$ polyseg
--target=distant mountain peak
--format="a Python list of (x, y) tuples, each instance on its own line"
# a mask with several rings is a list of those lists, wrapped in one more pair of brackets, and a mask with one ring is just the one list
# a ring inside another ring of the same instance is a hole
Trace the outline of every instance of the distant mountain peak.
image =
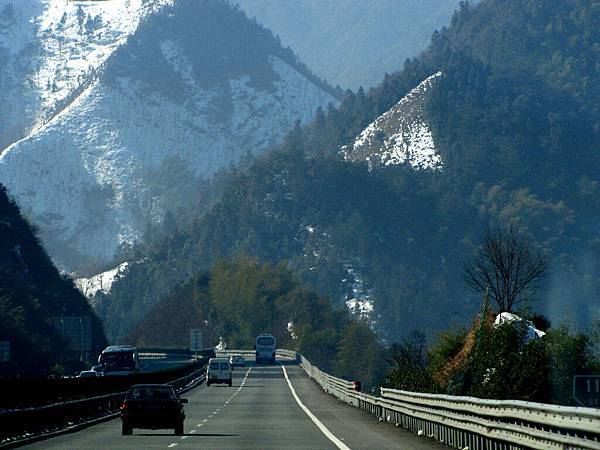
[(340, 151), (345, 160), (354, 162), (367, 161), (370, 171), (373, 167), (407, 164), (416, 170), (422, 169), (439, 170), (443, 168), (442, 158), (437, 152), (433, 138), (424, 109), (430, 90), (443, 73), (437, 72), (424, 80), (389, 110), (380, 116), (362, 131), (351, 144), (343, 146)]

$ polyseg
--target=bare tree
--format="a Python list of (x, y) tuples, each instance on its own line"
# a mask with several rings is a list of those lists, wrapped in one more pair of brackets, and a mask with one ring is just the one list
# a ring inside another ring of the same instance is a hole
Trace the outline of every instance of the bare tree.
[(495, 301), (499, 308), (500, 312), (511, 312), (515, 306), (530, 296), (533, 290), (540, 287), (542, 283), (547, 277), (549, 272), (550, 258), (534, 249), (530, 241), (517, 235), (512, 227), (506, 231), (500, 230), (486, 232), (482, 242), (476, 253), (472, 263), (464, 265), (464, 275), (467, 286), (473, 290), (483, 294), (488, 290), (489, 297)]

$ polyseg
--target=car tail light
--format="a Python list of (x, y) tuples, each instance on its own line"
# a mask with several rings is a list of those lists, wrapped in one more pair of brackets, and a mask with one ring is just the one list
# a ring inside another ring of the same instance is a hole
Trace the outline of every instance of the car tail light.
[(122, 410), (120, 411), (124, 411), (127, 410), (129, 406), (127, 402), (125, 402), (127, 401), (123, 402), (120, 409)]

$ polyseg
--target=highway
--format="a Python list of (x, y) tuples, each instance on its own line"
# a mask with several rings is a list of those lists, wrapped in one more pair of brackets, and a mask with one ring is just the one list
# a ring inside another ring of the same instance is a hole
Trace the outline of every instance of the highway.
[(67, 434), (28, 445), (27, 448), (50, 449), (166, 449), (170, 448), (251, 449), (398, 449), (417, 450), (450, 448), (413, 434), (387, 423), (379, 423), (375, 417), (363, 411), (340, 403), (320, 389), (295, 362), (285, 360), (272, 365), (255, 365), (253, 361), (248, 361), (246, 368), (235, 368), (233, 388), (223, 385), (207, 387), (203, 384), (181, 396), (190, 400), (185, 407), (186, 413), (185, 432), (183, 436), (174, 436), (172, 430), (145, 430), (135, 429), (133, 436), (122, 436), (120, 419), (111, 420), (85, 429), (75, 433)]

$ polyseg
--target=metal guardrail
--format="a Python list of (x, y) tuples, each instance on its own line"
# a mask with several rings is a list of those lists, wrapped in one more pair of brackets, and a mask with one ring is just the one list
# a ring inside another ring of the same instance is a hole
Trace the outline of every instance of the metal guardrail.
[(301, 355), (286, 351), (278, 351), (278, 355), (297, 359), (309, 377), (315, 380), (324, 390), (346, 403), (365, 410), (375, 415), (382, 421), (390, 422), (458, 449), (480, 450), (548, 449), (585, 449), (600, 450), (600, 410), (592, 408), (570, 407), (519, 401), (504, 401), (419, 393), (382, 388), (380, 397), (357, 392), (354, 383), (332, 376), (322, 371)]
[(217, 357), (229, 357), (235, 355), (240, 355), (245, 357), (254, 356), (255, 356), (255, 350), (216, 350), (215, 352)]
[[(305, 372), (327, 392), (347, 404), (363, 409), (376, 416), (382, 421), (390, 422), (458, 449), (480, 450), (553, 449), (581, 449), (600, 450), (600, 409), (552, 405), (520, 401), (503, 401), (420, 393), (382, 388), (380, 397), (357, 392), (354, 383), (323, 372), (296, 351), (277, 350), (277, 356), (298, 361)], [(50, 417), (60, 417), (62, 422), (72, 429), (81, 427), (116, 417), (125, 392), (111, 394), (37, 407), (0, 411), (1, 431), (11, 422), (35, 419), (46, 420)], [(206, 368), (202, 367), (187, 375), (169, 382), (181, 393), (186, 392), (204, 380)], [(20, 445), (57, 432), (51, 432), (0, 443), (0, 447)], [(216, 352), (220, 356), (230, 356), (234, 354), (253, 356), (256, 352), (249, 350), (225, 350)], [(83, 416), (90, 419), (83, 422), (76, 419)]]
[[(0, 411), (0, 448), (19, 446), (66, 431), (73, 431), (106, 420), (116, 417), (120, 414), (119, 409), (127, 391), (50, 404), (37, 407), (33, 407), (5, 410)], [(206, 379), (206, 364), (186, 375), (165, 383), (171, 385), (181, 394), (190, 390)]]

